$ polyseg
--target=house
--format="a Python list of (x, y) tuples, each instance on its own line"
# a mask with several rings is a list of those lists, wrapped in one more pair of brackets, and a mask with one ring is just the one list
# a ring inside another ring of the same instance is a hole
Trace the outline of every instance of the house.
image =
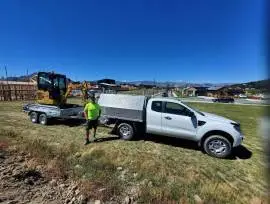
[(228, 97), (228, 93), (227, 92), (226, 87), (209, 87), (207, 90), (207, 96), (209, 97), (213, 97), (217, 98), (222, 97)]
[(207, 87), (188, 87), (183, 89), (182, 90), (182, 96), (188, 96), (192, 97), (197, 96), (206, 96), (207, 94)]
[(224, 86), (222, 87), (209, 87), (207, 90), (207, 96), (212, 97), (217, 97), (215, 98), (222, 97), (239, 97), (240, 95), (245, 93), (243, 89), (239, 87), (231, 88), (233, 87)]
[(192, 87), (186, 87), (188, 88), (184, 88), (182, 91), (182, 96), (197, 96), (195, 95), (196, 93), (196, 88)]

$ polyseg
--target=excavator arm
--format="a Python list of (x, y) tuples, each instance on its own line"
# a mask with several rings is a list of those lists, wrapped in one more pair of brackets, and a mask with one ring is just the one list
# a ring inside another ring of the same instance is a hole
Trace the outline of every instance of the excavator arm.
[(68, 85), (67, 90), (64, 96), (66, 100), (67, 98), (70, 94), (72, 91), (73, 90), (77, 89), (76, 90), (79, 88), (81, 90), (82, 94), (82, 103), (84, 106), (87, 102), (88, 98), (88, 86), (86, 82), (84, 81), (83, 83), (78, 86), (79, 87), (74, 88), (71, 83), (69, 84)]

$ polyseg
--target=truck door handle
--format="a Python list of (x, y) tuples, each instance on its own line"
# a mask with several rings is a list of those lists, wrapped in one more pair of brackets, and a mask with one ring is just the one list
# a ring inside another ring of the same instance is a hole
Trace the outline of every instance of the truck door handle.
[(167, 116), (163, 118), (165, 118), (165, 119), (169, 120), (173, 119), (171, 117)]

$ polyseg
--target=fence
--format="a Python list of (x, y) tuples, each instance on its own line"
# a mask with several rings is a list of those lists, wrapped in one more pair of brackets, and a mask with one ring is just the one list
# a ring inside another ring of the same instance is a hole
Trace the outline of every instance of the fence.
[(123, 94), (138, 95), (150, 96), (159, 94), (166, 91), (164, 90), (166, 89), (150, 89), (142, 88), (144, 89), (139, 89), (128, 91), (123, 91), (117, 92)]
[(24, 100), (31, 100), (35, 99), (36, 95), (36, 84), (32, 83), (22, 82), (6, 82), (1, 81), (0, 84), (0, 101), (5, 101)]

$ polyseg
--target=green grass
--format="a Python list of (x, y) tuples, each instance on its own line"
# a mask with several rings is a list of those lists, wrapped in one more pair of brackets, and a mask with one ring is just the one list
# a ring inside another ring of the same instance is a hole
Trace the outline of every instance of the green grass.
[[(205, 203), (248, 203), (254, 197), (265, 198), (267, 185), (265, 181), (265, 170), (263, 145), (259, 131), (260, 118), (264, 111), (263, 107), (219, 104), (190, 103), (190, 105), (203, 111), (215, 113), (240, 122), (245, 136), (243, 146), (252, 153), (250, 158), (241, 159), (240, 155), (238, 159), (216, 159), (192, 148), (186, 148), (183, 141), (174, 140), (171, 144), (168, 139), (146, 140), (131, 141), (111, 140), (91, 144), (87, 146), (83, 146), (84, 132), (84, 126), (71, 127), (64, 124), (45, 126), (31, 123), (26, 114), (21, 111), (22, 102), (0, 102), (0, 138), (8, 137), (28, 143), (28, 150), (34, 154), (42, 156), (49, 155), (47, 159), (55, 160), (61, 154), (60, 158), (66, 162), (67, 168), (75, 178), (81, 180), (84, 185), (91, 189), (92, 195), (105, 200), (112, 196), (116, 196), (128, 191), (136, 185), (139, 189), (139, 201), (144, 203), (151, 202), (165, 203), (170, 201), (194, 203), (194, 195), (198, 195)], [(99, 127), (97, 137), (111, 137), (109, 128)], [(101, 188), (106, 188), (103, 194), (97, 190)], [(117, 170), (117, 167), (123, 167), (122, 171)], [(72, 102), (78, 102), (74, 98)]]

